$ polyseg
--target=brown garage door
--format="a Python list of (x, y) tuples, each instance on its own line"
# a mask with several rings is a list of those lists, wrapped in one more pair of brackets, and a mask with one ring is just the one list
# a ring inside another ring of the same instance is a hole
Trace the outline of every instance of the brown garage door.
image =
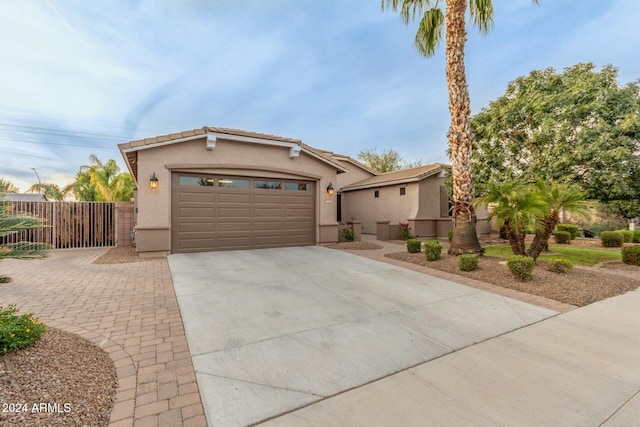
[(299, 180), (174, 173), (172, 179), (172, 253), (315, 245), (315, 210), (314, 206), (315, 192), (313, 182)]

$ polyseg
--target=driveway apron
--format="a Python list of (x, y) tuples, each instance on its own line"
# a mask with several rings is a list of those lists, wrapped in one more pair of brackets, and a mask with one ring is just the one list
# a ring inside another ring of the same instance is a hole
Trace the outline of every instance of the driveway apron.
[(424, 274), (339, 251), (318, 247), (304, 247), (170, 255), (169, 265), (206, 414), (209, 425), (235, 426), (256, 423), (374, 381), (468, 346), (553, 316), (556, 312)]

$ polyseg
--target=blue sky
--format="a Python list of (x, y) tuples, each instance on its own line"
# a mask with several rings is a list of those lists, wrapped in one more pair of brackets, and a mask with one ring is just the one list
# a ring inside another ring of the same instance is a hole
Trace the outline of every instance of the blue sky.
[[(104, 161), (113, 158), (126, 170), (116, 144), (137, 138), (209, 126), (230, 127), (297, 138), (312, 146), (356, 156), (358, 151), (372, 148), (397, 150), (407, 161), (446, 162), (446, 135), (449, 123), (444, 65), (444, 45), (432, 59), (424, 59), (412, 48), (416, 25), (404, 26), (396, 13), (381, 10), (379, 0), (178, 0), (110, 0), (98, 1), (53, 0), (0, 1), (0, 55), (3, 64), (0, 85), (0, 176), (15, 183), (23, 191), (37, 181), (31, 167), (37, 170), (43, 182), (67, 185), (92, 152)], [(623, 84), (640, 78), (640, 0), (541, 0), (537, 7), (529, 0), (495, 0), (495, 29), (487, 36), (468, 26), (466, 65), (474, 114), (504, 93), (508, 82), (535, 69), (553, 67), (559, 70), (579, 62), (592, 62), (599, 66), (611, 64), (619, 68), (619, 81)]]

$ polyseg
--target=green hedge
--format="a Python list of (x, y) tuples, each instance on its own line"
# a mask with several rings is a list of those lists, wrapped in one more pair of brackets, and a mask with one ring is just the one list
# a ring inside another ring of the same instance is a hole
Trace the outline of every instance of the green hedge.
[(547, 270), (557, 273), (565, 273), (573, 269), (573, 265), (570, 261), (556, 258), (553, 258), (548, 261)]
[(479, 263), (477, 254), (464, 254), (459, 256), (459, 269), (462, 271), (473, 271), (477, 269)]
[(640, 243), (640, 230), (637, 230), (633, 232), (633, 237), (632, 242), (635, 243)]
[(555, 243), (560, 244), (570, 244), (572, 238), (572, 234), (570, 232), (566, 231), (559, 231), (559, 230), (554, 232), (554, 237)]
[(421, 241), (418, 239), (409, 239), (405, 242), (407, 242), (407, 249), (409, 253), (420, 253), (421, 251)]
[(441, 258), (442, 245), (436, 240), (425, 241), (424, 245), (426, 258), (429, 261), (435, 261)]
[(519, 255), (515, 255), (507, 258), (507, 265), (509, 269), (519, 281), (526, 281), (531, 279), (533, 270), (535, 266), (535, 262), (533, 258), (525, 256)]
[(623, 229), (625, 230), (619, 230), (623, 235), (625, 244), (626, 243), (631, 243), (633, 240), (633, 232), (627, 229)]
[(640, 246), (625, 246), (622, 250), (622, 261), (626, 264), (640, 266)]
[(569, 232), (571, 236), (571, 239), (574, 239), (580, 236), (580, 231), (578, 226), (574, 224), (559, 224), (556, 226), (556, 230), (559, 231), (565, 232)]
[(600, 237), (602, 244), (602, 246), (607, 247), (622, 247), (624, 243), (624, 236), (622, 232), (618, 231), (604, 231), (600, 233)]

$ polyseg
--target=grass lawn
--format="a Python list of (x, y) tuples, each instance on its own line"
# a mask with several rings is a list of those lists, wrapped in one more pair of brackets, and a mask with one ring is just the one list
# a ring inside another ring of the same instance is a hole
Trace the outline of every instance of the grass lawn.
[[(551, 258), (563, 259), (569, 261), (575, 265), (592, 266), (598, 263), (608, 261), (621, 261), (621, 253), (616, 251), (586, 248), (550, 245), (548, 249), (558, 255), (540, 255), (539, 260), (547, 260)], [(509, 244), (501, 245), (489, 246), (485, 248), (485, 255), (488, 256), (504, 258), (514, 255)]]

